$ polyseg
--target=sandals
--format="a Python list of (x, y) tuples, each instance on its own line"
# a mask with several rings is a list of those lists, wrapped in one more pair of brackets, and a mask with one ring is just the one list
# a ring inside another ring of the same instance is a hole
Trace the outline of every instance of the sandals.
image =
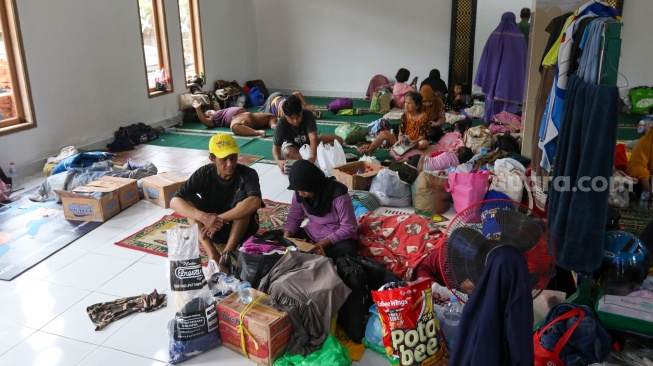
[(315, 112), (315, 117), (318, 119), (320, 119), (322, 115), (322, 112), (320, 111), (315, 111), (314, 114)]

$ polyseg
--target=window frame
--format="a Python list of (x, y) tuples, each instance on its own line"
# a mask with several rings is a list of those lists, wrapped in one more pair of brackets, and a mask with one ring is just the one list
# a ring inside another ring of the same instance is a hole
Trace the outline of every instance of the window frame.
[(24, 50), (20, 30), (20, 25), (15, 0), (0, 0), (0, 19), (2, 32), (5, 43), (5, 47), (11, 80), (16, 113), (15, 117), (0, 120), (0, 135), (4, 135), (23, 130), (36, 127), (36, 121), (34, 117), (34, 112), (28, 74), (25, 64)]
[[(191, 41), (193, 49), (193, 59), (195, 67), (195, 74), (198, 75), (205, 72), (204, 56), (203, 51), (203, 43), (201, 27), (201, 23), (200, 0), (188, 0), (189, 17), (191, 37)], [(182, 49), (182, 62), (186, 83), (185, 83), (187, 90), (192, 84), (188, 84), (188, 80), (186, 77), (186, 68), (183, 43), (183, 36), (181, 37)], [(179, 5), (179, 0), (177, 0), (178, 11), (181, 17), (181, 8)], [(181, 34), (181, 18), (180, 20), (180, 36)], [(206, 85), (206, 80), (203, 81)]]
[(138, 15), (139, 27), (141, 39), (141, 47), (143, 55), (144, 68), (146, 80), (146, 85), (148, 92), (148, 98), (154, 97), (174, 92), (174, 87), (171, 68), (167, 32), (166, 18), (164, 0), (147, 0), (152, 2), (153, 26), (156, 38), (157, 51), (159, 62), (159, 69), (164, 68), (168, 77), (170, 88), (166, 91), (157, 91), (154, 87), (150, 88), (149, 85), (147, 69), (147, 63), (145, 55), (145, 48), (143, 35), (139, 0), (136, 0)]

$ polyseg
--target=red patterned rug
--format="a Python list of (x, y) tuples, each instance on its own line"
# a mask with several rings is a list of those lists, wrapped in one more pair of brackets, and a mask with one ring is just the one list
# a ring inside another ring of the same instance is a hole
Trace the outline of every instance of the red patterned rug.
[[(162, 219), (130, 236), (115, 243), (116, 245), (161, 256), (167, 256), (167, 250), (166, 231), (178, 224), (188, 225), (186, 218), (175, 214), (162, 216)], [(265, 199), (264, 202), (266, 207), (259, 209), (260, 232), (277, 229), (282, 229), (285, 223), (291, 205)], [(200, 246), (200, 251), (202, 255), (202, 262), (206, 264), (207, 260), (204, 250)]]

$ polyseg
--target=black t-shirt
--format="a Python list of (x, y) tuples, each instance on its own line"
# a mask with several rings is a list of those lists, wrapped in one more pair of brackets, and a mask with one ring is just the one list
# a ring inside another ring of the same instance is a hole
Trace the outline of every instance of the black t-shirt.
[(275, 129), (273, 144), (277, 146), (282, 146), (285, 141), (300, 146), (310, 143), (308, 135), (309, 133), (317, 131), (316, 121), (312, 112), (308, 110), (303, 110), (301, 121), (298, 128), (293, 127), (287, 120), (285, 116), (279, 119)]
[(199, 209), (205, 212), (220, 214), (232, 209), (235, 205), (248, 197), (256, 196), (262, 199), (258, 174), (255, 170), (244, 165), (238, 164), (233, 175), (230, 180), (225, 180), (219, 177), (216, 165), (211, 163), (197, 169), (180, 189), (175, 193), (175, 197), (179, 197), (191, 202)]

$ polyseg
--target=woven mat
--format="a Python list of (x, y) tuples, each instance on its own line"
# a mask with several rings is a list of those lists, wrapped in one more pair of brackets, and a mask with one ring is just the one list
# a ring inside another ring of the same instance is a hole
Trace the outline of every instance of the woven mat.
[[(157, 255), (167, 257), (167, 244), (166, 231), (176, 226), (177, 224), (188, 225), (188, 221), (183, 217), (176, 214), (162, 216), (162, 219), (130, 236), (115, 243), (116, 245)], [(290, 209), (290, 205), (265, 199), (264, 202), (266, 207), (259, 209), (260, 232), (277, 229), (282, 229), (285, 224), (288, 213)], [(200, 249), (203, 265), (208, 262), (205, 251), (200, 245)]]

